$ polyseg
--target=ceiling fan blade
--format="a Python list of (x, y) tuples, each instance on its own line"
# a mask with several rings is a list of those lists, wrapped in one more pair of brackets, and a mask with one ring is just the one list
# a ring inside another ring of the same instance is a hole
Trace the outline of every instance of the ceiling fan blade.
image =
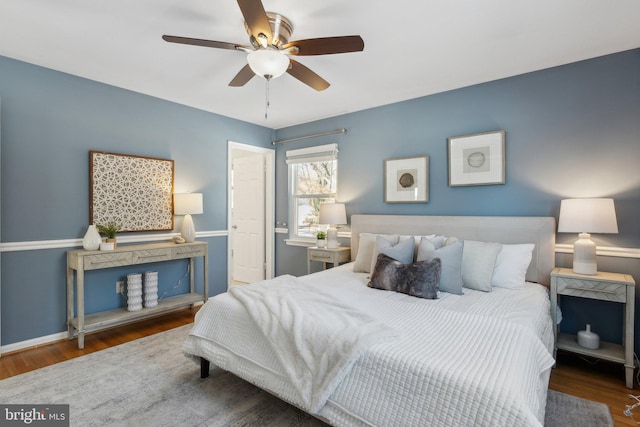
[(208, 40), (192, 38), (176, 36), (167, 35), (163, 35), (162, 38), (167, 42), (199, 46), (215, 48), (235, 50), (243, 50), (250, 49), (249, 47), (237, 44), (231, 43)]
[(236, 87), (240, 87), (245, 85), (255, 74), (251, 69), (248, 64), (242, 68), (229, 84), (229, 86)]
[(291, 66), (286, 72), (303, 83), (318, 91), (322, 91), (328, 88), (331, 85), (325, 80), (305, 66), (294, 60), (290, 58), (290, 62)]
[(239, 6), (246, 23), (250, 30), (252, 36), (258, 41), (260, 32), (267, 37), (266, 43), (271, 44), (272, 33), (268, 18), (261, 0), (237, 0)]
[(281, 47), (284, 49), (294, 46), (298, 48), (298, 53), (290, 52), (291, 55), (305, 56), (316, 55), (334, 54), (363, 51), (364, 47), (364, 41), (359, 35), (345, 36), (307, 39), (290, 42)]

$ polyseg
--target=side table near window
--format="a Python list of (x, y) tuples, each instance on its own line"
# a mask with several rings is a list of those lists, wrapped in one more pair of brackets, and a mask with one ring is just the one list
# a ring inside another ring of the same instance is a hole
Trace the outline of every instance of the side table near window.
[[(571, 269), (555, 268), (551, 274), (551, 312), (554, 328), (553, 328), (555, 340), (554, 357), (558, 348), (564, 350), (613, 362), (624, 364), (627, 388), (633, 388), (634, 358), (634, 323), (635, 301), (635, 281), (630, 275), (604, 272), (599, 272), (595, 275), (585, 275), (574, 273)], [(600, 341), (600, 348), (593, 350), (579, 346), (575, 335), (559, 333), (557, 322), (557, 307), (559, 295), (600, 300), (621, 303), (625, 305), (623, 340), (622, 345)]]
[(334, 249), (311, 247), (307, 248), (307, 260), (308, 274), (311, 274), (311, 262), (316, 261), (323, 262), (323, 269), (326, 269), (326, 263), (332, 263), (333, 267), (337, 266), (341, 263), (348, 262), (350, 261), (350, 247), (343, 247), (341, 246)]

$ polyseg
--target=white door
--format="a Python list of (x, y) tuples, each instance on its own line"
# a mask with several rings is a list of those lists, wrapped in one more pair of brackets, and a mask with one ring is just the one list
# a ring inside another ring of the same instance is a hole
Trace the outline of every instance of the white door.
[(265, 279), (265, 157), (261, 154), (252, 153), (246, 156), (233, 156), (233, 165), (232, 238), (232, 281), (250, 283)]

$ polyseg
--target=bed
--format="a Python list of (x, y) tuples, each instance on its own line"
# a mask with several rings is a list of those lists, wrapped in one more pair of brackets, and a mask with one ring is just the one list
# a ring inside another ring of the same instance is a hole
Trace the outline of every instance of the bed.
[[(185, 353), (201, 363), (203, 377), (207, 375), (211, 363), (244, 379), (334, 426), (378, 426), (395, 425), (418, 426), (543, 426), (548, 381), (552, 364), (553, 337), (548, 291), (549, 275), (554, 265), (555, 220), (547, 217), (487, 217), (352, 215), (351, 220), (352, 263), (303, 277), (283, 276), (261, 283), (231, 288), (229, 292), (211, 298), (197, 313), (194, 326), (184, 346)], [(516, 289), (492, 287), (490, 292), (464, 288), (462, 295), (439, 291), (436, 299), (426, 299), (368, 287), (372, 272), (354, 272), (360, 250), (365, 251), (365, 239), (371, 235), (426, 236), (448, 236), (463, 241), (502, 243), (501, 247), (534, 244), (530, 262), (525, 272), (526, 282)]]

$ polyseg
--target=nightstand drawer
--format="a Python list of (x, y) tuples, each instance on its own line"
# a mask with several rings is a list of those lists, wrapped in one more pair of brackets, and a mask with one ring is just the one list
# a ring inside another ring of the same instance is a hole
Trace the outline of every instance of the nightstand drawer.
[(308, 252), (308, 256), (310, 260), (315, 261), (326, 262), (330, 262), (334, 259), (333, 255), (324, 250), (316, 250), (310, 249)]
[(312, 261), (326, 262), (333, 263), (339, 263), (346, 262), (350, 260), (350, 250), (346, 249), (335, 250), (327, 249), (317, 249), (309, 248), (308, 251), (308, 259)]
[(591, 280), (584, 278), (576, 279), (565, 277), (557, 277), (557, 293), (560, 295), (574, 296), (593, 299), (617, 302), (626, 302), (627, 285), (620, 283), (597, 280)]

